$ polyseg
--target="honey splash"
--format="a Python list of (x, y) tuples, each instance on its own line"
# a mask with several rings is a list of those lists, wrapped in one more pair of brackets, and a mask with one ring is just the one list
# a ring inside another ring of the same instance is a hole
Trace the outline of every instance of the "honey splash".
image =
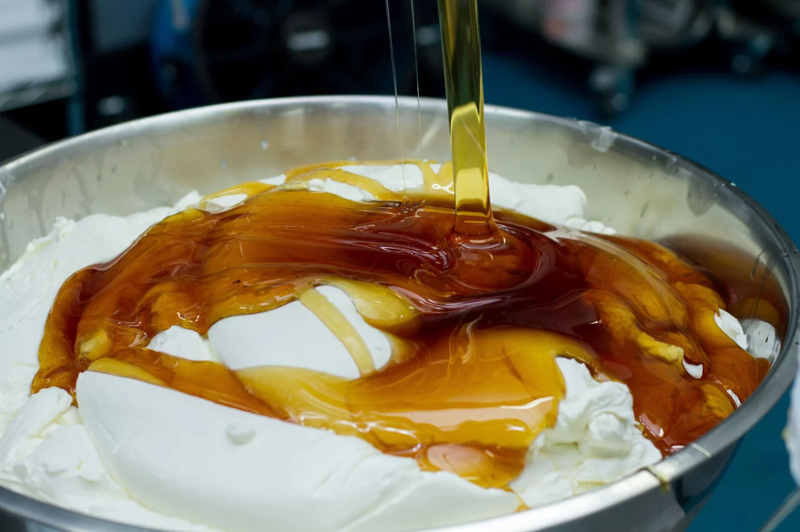
[[(494, 212), (498, 229), (518, 241), (516, 270), (510, 279), (506, 268), (460, 269), (452, 243), (455, 219), (452, 195), (442, 192), (452, 180), (452, 168), (445, 164), (437, 175), (426, 163), (417, 162), (425, 178), (426, 190), (406, 201), (379, 184), (350, 173), (341, 162), (292, 170), (283, 186), (248, 184), (226, 192), (247, 192), (248, 200), (226, 212), (212, 213), (190, 208), (156, 224), (116, 260), (76, 272), (61, 288), (47, 321), (32, 392), (55, 386), (73, 393), (81, 371), (98, 371), (145, 381), (260, 415), (362, 438), (386, 453), (415, 458), (425, 470), (450, 470), (482, 486), (504, 487), (522, 471), (527, 448), (542, 431), (554, 425), (565, 385), (554, 359), (561, 355), (585, 362), (596, 378), (623, 381), (633, 393), (635, 413), (646, 435), (664, 453), (675, 452), (712, 428), (753, 392), (767, 367), (742, 350), (715, 325), (714, 313), (728, 305), (712, 280), (658, 244), (627, 238), (587, 234), (500, 210)], [(219, 364), (177, 358), (146, 348), (152, 337), (176, 324), (204, 335), (213, 324), (228, 317), (267, 311), (297, 300), (317, 314), (347, 347), (362, 374), (359, 379), (347, 380), (308, 370), (265, 366), (234, 372)], [(394, 348), (388, 366), (377, 369), (359, 337), (314, 288), (332, 284), (348, 293), (366, 322), (388, 334)], [(310, 179), (327, 179), (367, 187), (377, 200), (359, 204), (328, 194), (307, 191)], [(688, 375), (683, 362), (704, 366), (701, 379)]]

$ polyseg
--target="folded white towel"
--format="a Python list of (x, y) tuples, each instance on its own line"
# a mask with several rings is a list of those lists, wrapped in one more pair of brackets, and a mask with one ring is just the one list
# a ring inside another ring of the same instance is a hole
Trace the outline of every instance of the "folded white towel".
[(790, 468), (795, 481), (800, 487), (800, 367), (792, 391), (791, 407), (789, 413), (789, 421), (786, 432), (786, 443), (790, 457)]
[(6, 41), (32, 37), (34, 35), (45, 35), (61, 15), (61, 3), (44, 0), (0, 0), (0, 43)]
[(32, 84), (39, 84), (64, 78), (68, 71), (67, 43), (65, 37), (53, 31), (54, 26), (62, 16), (63, 3), (47, 0), (0, 0), (0, 91), (5, 91)]
[(66, 44), (61, 36), (49, 36), (44, 38), (37, 38), (23, 39), (7, 42), (0, 42), (0, 91), (8, 90), (30, 84), (37, 84), (62, 79), (68, 73), (68, 57), (66, 53)]

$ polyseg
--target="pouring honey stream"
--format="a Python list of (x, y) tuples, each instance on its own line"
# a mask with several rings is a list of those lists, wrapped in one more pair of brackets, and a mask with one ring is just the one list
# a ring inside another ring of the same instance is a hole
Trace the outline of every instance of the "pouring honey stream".
[[(47, 321), (32, 392), (56, 385), (74, 394), (80, 373), (88, 370), (137, 379), (259, 415), (364, 439), (385, 453), (413, 458), (426, 471), (451, 471), (479, 485), (505, 489), (523, 470), (530, 445), (556, 422), (559, 404), (567, 390), (555, 359), (567, 356), (586, 364), (596, 379), (623, 381), (634, 396), (634, 410), (643, 432), (665, 454), (680, 450), (729, 415), (757, 386), (769, 365), (750, 356), (716, 326), (714, 314), (738, 298), (735, 290), (655, 243), (623, 237), (590, 234), (539, 221), (508, 211), (490, 209), (475, 0), (440, 0), (454, 164), (435, 169), (426, 161), (404, 161), (420, 169), (425, 186), (401, 195), (348, 170), (352, 162), (321, 163), (289, 171), (283, 185), (246, 184), (218, 194), (245, 193), (247, 200), (222, 213), (191, 207), (153, 226), (117, 259), (76, 272), (61, 288)], [(351, 355), (361, 377), (346, 379), (307, 369), (263, 365), (234, 371), (218, 363), (187, 360), (149, 349), (152, 338), (176, 325), (204, 335), (222, 319), (270, 311), (292, 302), (304, 305), (332, 331)], [(318, 288), (333, 285), (349, 296), (363, 320), (389, 337), (393, 351), (387, 365), (377, 368), (360, 335)], [(315, 179), (360, 187), (375, 199), (359, 203), (308, 189)], [(684, 364), (703, 367), (700, 379), (688, 374)], [(455, 181), (455, 197), (444, 191)]]

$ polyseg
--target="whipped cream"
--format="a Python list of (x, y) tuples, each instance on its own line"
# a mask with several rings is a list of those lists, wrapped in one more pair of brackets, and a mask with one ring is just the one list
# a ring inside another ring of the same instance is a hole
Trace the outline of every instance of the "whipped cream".
[[(439, 526), (514, 512), (519, 503), (515, 495), (499, 490), (484, 490), (452, 474), (421, 472), (414, 460), (385, 455), (361, 439), (309, 428), (235, 410), (167, 389), (132, 380), (89, 372), (79, 377), (78, 396), (83, 422), (108, 470), (142, 503), (167, 515), (178, 515), (228, 531), (259, 532), (266, 530), (408, 530), (420, 526)], [(235, 434), (249, 433), (245, 443), (230, 434), (233, 425)], [(411, 525), (407, 518), (422, 520)]]
[[(252, 315), (231, 317), (218, 321), (208, 332), (210, 347), (221, 362), (231, 369), (236, 370), (268, 365), (277, 366), (288, 366), (314, 370), (350, 379), (358, 379), (360, 372), (348, 350), (317, 316), (299, 301), (294, 301), (271, 311)], [(332, 286), (322, 286), (315, 289), (339, 310), (365, 342), (377, 370), (388, 364), (391, 355), (391, 346), (389, 338), (385, 333), (367, 324), (345, 292)], [(160, 346), (160, 351), (177, 356), (187, 348), (182, 341)], [(196, 332), (192, 343), (203, 340)], [(159, 341), (160, 334), (153, 341)]]
[(102, 462), (76, 408), (72, 406), (72, 397), (62, 389), (50, 388), (35, 394), (17, 414), (0, 443), (0, 484), (20, 493), (63, 507), (102, 518), (166, 530), (196, 531), (200, 532), (211, 530), (203, 525), (195, 525), (183, 519), (170, 517), (148, 509), (132, 499), (128, 492), (110, 476)]
[(62, 390), (48, 389), (30, 397), (30, 387), (38, 367), (38, 346), (42, 338), (47, 315), (63, 282), (79, 269), (111, 259), (120, 254), (153, 224), (177, 211), (172, 208), (159, 208), (127, 217), (92, 215), (77, 222), (59, 218), (51, 234), (30, 243), (22, 257), (8, 270), (0, 275), (0, 375), (0, 466), (0, 485), (49, 503), (107, 519), (167, 530), (208, 530), (208, 528), (151, 511), (132, 499), (126, 490), (108, 475), (69, 395)]
[(573, 360), (558, 357), (556, 361), (565, 379), (566, 396), (560, 403), (556, 425), (542, 433), (530, 447), (523, 472), (510, 486), (520, 495), (528, 507), (535, 507), (566, 498), (621, 478), (647, 465), (653, 464), (661, 459), (661, 454), (639, 429), (633, 413), (633, 399), (626, 385), (616, 382), (598, 382), (592, 378), (586, 366)]
[(743, 349), (747, 350), (748, 346), (748, 338), (743, 329), (742, 325), (734, 316), (720, 308), (714, 318), (716, 323), (723, 332), (732, 339)]
[(14, 415), (28, 398), (30, 385), (38, 367), (38, 347), (43, 335), (45, 321), (59, 289), (69, 276), (82, 268), (111, 259), (123, 252), (131, 243), (149, 227), (176, 211), (170, 208), (158, 208), (148, 212), (126, 217), (91, 215), (77, 222), (58, 218), (50, 235), (31, 241), (23, 255), (11, 268), (0, 275), (0, 388), (0, 434), (4, 433)]
[[(634, 421), (631, 392), (622, 383), (594, 381), (586, 367), (572, 360), (557, 359), (566, 383), (566, 397), (560, 404), (556, 426), (540, 435), (529, 450), (525, 470), (511, 485), (515, 493), (478, 487), (449, 472), (422, 472), (414, 460), (385, 455), (362, 440), (257, 416), (135, 380), (90, 372), (80, 375), (77, 388), (80, 410), (71, 406), (71, 397), (60, 389), (47, 389), (29, 398), (30, 385), (38, 367), (38, 349), (47, 315), (62, 283), (78, 269), (115, 258), (151, 225), (179, 210), (192, 207), (220, 213), (246, 199), (241, 193), (207, 199), (193, 192), (171, 208), (161, 208), (128, 217), (93, 215), (76, 222), (59, 219), (52, 234), (31, 243), (22, 258), (0, 277), (0, 471), (0, 485), (53, 504), (111, 520), (166, 530), (252, 532), (268, 529), (289, 530), (405, 531), (483, 519), (514, 512), (522, 500), (529, 508), (559, 500), (618, 479), (662, 458)], [(176, 326), (152, 338), (149, 348), (187, 359), (220, 362), (235, 370), (270, 364), (306, 368), (354, 380), (360, 374), (347, 350), (316, 316), (298, 301), (265, 313), (224, 319), (212, 326), (207, 338)], [(587, 200), (580, 188), (518, 184), (490, 174), (492, 205), (577, 229), (612, 234), (613, 230), (583, 217)], [(391, 337), (363, 321), (345, 292), (332, 286), (320, 286), (316, 290), (344, 315), (366, 344), (376, 368), (384, 367), (391, 355)], [(413, 165), (376, 166), (358, 165), (343, 169), (375, 180), (391, 191), (423, 189), (421, 170)], [(372, 196), (360, 188), (329, 180), (314, 180), (307, 185), (309, 192), (334, 194), (352, 201), (368, 201)], [(737, 343), (743, 330), (732, 316), (720, 313), (717, 324)], [(285, 175), (263, 181), (280, 187)]]

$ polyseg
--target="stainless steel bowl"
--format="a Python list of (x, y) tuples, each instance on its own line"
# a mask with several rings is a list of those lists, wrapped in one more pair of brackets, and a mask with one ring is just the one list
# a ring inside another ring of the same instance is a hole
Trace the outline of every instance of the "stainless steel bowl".
[[(703, 168), (672, 153), (593, 124), (510, 109), (487, 106), (487, 124), (490, 164), (494, 172), (522, 182), (580, 185), (589, 197), (588, 216), (627, 234), (654, 240), (684, 233), (723, 240), (760, 259), (771, 271), (771, 282), (783, 293), (790, 310), (782, 352), (759, 389), (729, 418), (697, 442), (656, 465), (610, 485), (552, 505), (496, 519), (448, 528), (451, 532), (682, 530), (705, 503), (732, 457), (738, 440), (772, 407), (787, 388), (795, 372), (798, 344), (798, 250), (774, 219), (735, 186)], [(398, 125), (394, 99), (379, 97), (316, 97), (241, 103), (203, 108), (128, 123), (47, 146), (0, 166), (0, 272), (20, 256), (28, 242), (49, 232), (57, 216), (79, 218), (91, 213), (128, 214), (173, 202), (192, 189), (208, 193), (241, 182), (279, 174), (293, 166), (332, 159), (398, 159), (402, 155), (449, 160), (448, 126), (445, 101), (422, 100), (418, 122), (416, 99), (401, 99)], [(81, 515), (0, 489), (0, 529), (5, 531), (138, 532), (142, 530)]]

